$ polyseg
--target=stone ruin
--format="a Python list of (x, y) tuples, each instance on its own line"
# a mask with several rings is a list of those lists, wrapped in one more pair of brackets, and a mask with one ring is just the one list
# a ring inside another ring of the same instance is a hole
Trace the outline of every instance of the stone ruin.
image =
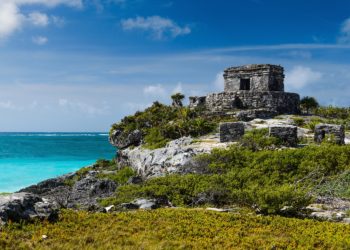
[(333, 139), (331, 138), (333, 137), (334, 142), (338, 144), (345, 144), (345, 129), (343, 125), (327, 124), (319, 124), (315, 126), (314, 140), (316, 143), (320, 143), (326, 139), (326, 136), (329, 136), (329, 139)]
[(240, 122), (223, 122), (225, 123), (220, 123), (219, 128), (220, 132), (220, 142), (230, 142), (238, 140), (244, 135), (245, 131), (244, 124)]
[(224, 92), (207, 94), (207, 96), (202, 96), (190, 97), (190, 108), (196, 108), (201, 109), (211, 115), (235, 116), (242, 120), (250, 120), (256, 118), (268, 118), (280, 114), (296, 114), (300, 113), (299, 105), (300, 101), (299, 95), (295, 93), (290, 93), (284, 92), (284, 71), (283, 67), (277, 65), (263, 64), (255, 64), (228, 68), (224, 72)]
[[(296, 147), (298, 143), (297, 127), (289, 125), (275, 125), (273, 126), (269, 126), (269, 136), (275, 137), (281, 139), (283, 145), (290, 147)], [(245, 126), (243, 122), (224, 122), (219, 124), (220, 143), (238, 141), (244, 136), (245, 132)]]
[(280, 139), (281, 140), (283, 145), (293, 147), (297, 146), (298, 142), (297, 126), (280, 125), (276, 125), (274, 126), (270, 126), (269, 129), (269, 136), (272, 136)]

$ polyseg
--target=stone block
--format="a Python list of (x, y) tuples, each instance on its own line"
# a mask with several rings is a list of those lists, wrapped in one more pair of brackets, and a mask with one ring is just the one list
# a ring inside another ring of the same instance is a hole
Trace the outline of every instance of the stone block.
[(296, 146), (297, 146), (298, 137), (297, 136), (297, 127), (295, 126), (290, 126), (288, 125), (284, 126), (281, 125), (277, 126), (273, 126), (269, 127), (269, 136), (277, 137), (277, 138), (281, 139), (284, 145), (293, 147)]
[(224, 123), (220, 123), (220, 142), (230, 142), (235, 141), (239, 139), (243, 136), (245, 131), (244, 126), (244, 124), (240, 122), (226, 122)]
[(315, 143), (321, 143), (328, 135), (330, 139), (334, 139), (334, 142), (338, 144), (344, 144), (345, 142), (345, 129), (343, 125), (329, 124), (319, 124), (315, 126), (314, 139)]

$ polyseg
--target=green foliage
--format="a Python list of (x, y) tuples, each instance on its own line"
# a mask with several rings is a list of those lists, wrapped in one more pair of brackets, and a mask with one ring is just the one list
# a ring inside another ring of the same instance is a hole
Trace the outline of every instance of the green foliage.
[(314, 192), (318, 194), (319, 195), (331, 197), (338, 197), (343, 198), (350, 199), (350, 170), (347, 170), (342, 173), (338, 175), (328, 177), (319, 185), (315, 187)]
[(246, 132), (242, 139), (241, 138), (241, 143), (243, 146), (255, 151), (263, 149), (273, 148), (281, 145), (282, 143), (278, 138), (274, 137), (270, 137), (269, 134), (268, 129), (253, 129), (253, 130)]
[(116, 184), (121, 185), (125, 185), (129, 179), (130, 178), (136, 175), (135, 171), (131, 168), (129, 167), (125, 167), (123, 168), (110, 174), (103, 173), (98, 176), (99, 178), (104, 179), (109, 179), (115, 182)]
[(114, 159), (112, 160), (100, 159), (96, 161), (96, 163), (91, 166), (85, 167), (82, 168), (75, 172), (75, 175), (71, 178), (67, 179), (64, 181), (65, 185), (69, 186), (73, 186), (76, 182), (82, 179), (87, 175), (89, 171), (96, 170), (115, 170), (117, 166), (116, 163)]
[(314, 110), (319, 107), (319, 105), (316, 99), (313, 97), (305, 96), (307, 97), (303, 97), (300, 102), (300, 105), (303, 110), (306, 111), (307, 114), (309, 114), (310, 110)]
[(320, 107), (315, 110), (315, 114), (326, 118), (346, 119), (350, 119), (350, 108), (345, 108), (330, 106), (326, 107)]
[[(350, 227), (344, 224), (328, 222), (320, 222), (307, 219), (302, 220), (277, 216), (257, 216), (242, 212), (238, 213), (220, 213), (198, 209), (157, 209), (159, 210), (115, 213), (110, 214), (79, 212), (64, 210), (60, 216), (60, 220), (54, 224), (48, 223), (26, 224), (12, 224), (1, 229), (0, 236), (0, 249), (7, 249), (136, 249), (262, 249), (350, 249)], [(42, 235), (47, 235), (46, 239), (42, 239)]]
[(181, 107), (183, 106), (182, 101), (185, 97), (184, 95), (180, 93), (175, 93), (177, 94), (173, 94), (171, 97), (172, 101), (173, 101), (172, 105), (176, 107)]
[(305, 123), (305, 122), (304, 118), (300, 117), (293, 117), (293, 121), (296, 126), (300, 127), (304, 125)]
[(186, 107), (175, 107), (164, 105), (156, 101), (153, 105), (142, 112), (136, 112), (134, 115), (123, 118), (120, 123), (112, 125), (111, 131), (118, 130), (128, 133), (136, 129), (140, 130), (143, 133), (144, 137), (145, 146), (152, 149), (163, 147), (169, 140), (173, 140), (185, 136), (191, 136), (195, 137), (210, 133), (216, 128), (217, 123), (204, 118), (198, 113)]
[(243, 147), (232, 146), (229, 150), (213, 150), (211, 154), (198, 157), (196, 161), (202, 174), (172, 175), (151, 179), (139, 185), (127, 185), (118, 188), (115, 197), (103, 201), (103, 205), (118, 204), (142, 197), (155, 198), (165, 198), (171, 201), (175, 206), (194, 206), (205, 204), (220, 206), (236, 204), (255, 208), (262, 213), (269, 214), (282, 213), (282, 208), (287, 206), (291, 208), (289, 212), (294, 213), (309, 203), (312, 197), (309, 195), (321, 181), (327, 178), (333, 179), (345, 171), (350, 171), (350, 146), (322, 145), (320, 146), (311, 146), (298, 149), (288, 149), (276, 151), (264, 150), (255, 152)]

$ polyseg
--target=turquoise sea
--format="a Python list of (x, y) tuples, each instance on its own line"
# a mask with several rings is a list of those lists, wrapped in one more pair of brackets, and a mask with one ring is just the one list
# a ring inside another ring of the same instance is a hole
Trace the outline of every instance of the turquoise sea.
[(115, 154), (115, 148), (110, 145), (108, 141), (108, 134), (104, 133), (0, 133), (0, 192), (13, 192), (29, 185), (35, 184), (43, 180), (78, 170), (80, 168), (92, 164), (99, 158), (112, 159)]

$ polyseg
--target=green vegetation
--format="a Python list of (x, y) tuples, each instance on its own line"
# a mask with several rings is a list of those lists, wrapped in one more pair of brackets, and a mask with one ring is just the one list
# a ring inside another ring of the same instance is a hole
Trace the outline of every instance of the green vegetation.
[(114, 172), (110, 174), (104, 173), (99, 174), (98, 177), (102, 179), (109, 179), (113, 181), (117, 184), (119, 185), (123, 185), (126, 184), (129, 179), (130, 178), (134, 176), (135, 176), (135, 172), (132, 168), (128, 167), (124, 167), (126, 168), (123, 168), (118, 171)]
[(247, 131), (241, 140), (241, 144), (245, 147), (251, 149), (249, 150), (255, 151), (263, 149), (268, 149), (275, 148), (281, 145), (282, 141), (279, 139), (275, 137), (269, 136), (269, 131), (266, 127), (265, 129), (256, 129), (249, 131)]
[[(255, 151), (245, 147), (232, 146), (229, 150), (214, 150), (211, 154), (199, 156), (192, 167), (201, 174), (173, 175), (150, 179), (142, 184), (132, 185), (125, 185), (118, 188), (115, 197), (106, 199), (101, 202), (104, 206), (129, 202), (136, 198), (165, 198), (177, 206), (186, 206), (190, 207), (206, 205), (225, 206), (237, 205), (255, 208), (259, 213), (268, 214), (283, 214), (287, 212), (282, 208), (289, 207), (287, 214), (296, 214), (312, 200), (312, 194), (323, 194), (334, 181), (341, 180), (350, 181), (341, 177), (350, 170), (350, 146), (340, 146), (329, 144), (324, 144), (320, 146), (310, 146), (298, 149), (270, 150)], [(336, 197), (346, 198), (348, 194), (346, 190), (335, 193)], [(348, 187), (347, 183), (341, 182), (338, 187)], [(320, 184), (324, 184), (324, 188), (320, 190)]]
[(347, 120), (345, 119), (350, 119), (350, 108), (345, 108), (330, 106), (326, 107), (320, 107), (315, 110), (315, 114), (326, 118), (337, 119), (342, 119)]
[(185, 97), (184, 95), (180, 93), (175, 93), (177, 94), (174, 94), (171, 96), (172, 102), (173, 100), (172, 105), (176, 107), (181, 107), (183, 106), (182, 102)]
[[(28, 224), (12, 224), (0, 230), (0, 249), (6, 249), (137, 249), (281, 249), (350, 249), (350, 227), (344, 224), (287, 218), (276, 216), (258, 216), (247, 214), (220, 213), (198, 209), (158, 209), (160, 210), (115, 213), (111, 214), (65, 211), (61, 213), (59, 222), (52, 224), (48, 223)], [(44, 234), (47, 238), (43, 239)]]
[(210, 133), (217, 127), (217, 123), (207, 119), (200, 113), (185, 107), (175, 107), (162, 104), (158, 102), (154, 102), (153, 105), (142, 112), (137, 112), (133, 115), (125, 117), (118, 123), (112, 125), (111, 131), (120, 130), (125, 133), (129, 133), (137, 129), (143, 133), (144, 137), (145, 147), (152, 149), (162, 147), (169, 141), (175, 139), (185, 136), (190, 136), (195, 137)]
[(309, 114), (311, 110), (314, 110), (319, 107), (319, 105), (316, 99), (313, 97), (305, 96), (307, 97), (303, 97), (300, 101), (300, 106), (302, 110), (306, 111), (306, 114)]

